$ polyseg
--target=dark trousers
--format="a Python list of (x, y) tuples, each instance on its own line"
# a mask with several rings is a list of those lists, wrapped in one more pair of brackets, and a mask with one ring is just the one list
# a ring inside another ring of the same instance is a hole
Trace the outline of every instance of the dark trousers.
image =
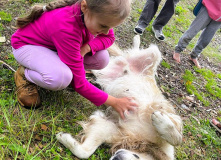
[[(153, 27), (158, 30), (162, 30), (162, 29), (168, 22), (173, 15), (175, 11), (175, 7), (179, 0), (166, 0), (166, 1), (162, 9), (157, 17), (154, 21), (153, 23)], [(156, 13), (158, 9), (159, 5), (161, 1), (162, 0), (147, 0), (145, 5), (141, 14), (138, 22), (138, 26), (141, 28), (146, 28)]]

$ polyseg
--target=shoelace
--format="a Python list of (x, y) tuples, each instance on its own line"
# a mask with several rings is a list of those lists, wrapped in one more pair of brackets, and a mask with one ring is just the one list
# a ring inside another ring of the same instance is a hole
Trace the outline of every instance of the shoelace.
[(21, 85), (16, 88), (16, 93), (15, 91), (16, 95), (21, 89), (25, 88), (25, 89), (28, 93), (30, 95), (37, 93), (37, 91), (35, 89), (36, 86), (33, 84), (29, 82), (28, 82), (25, 84)]

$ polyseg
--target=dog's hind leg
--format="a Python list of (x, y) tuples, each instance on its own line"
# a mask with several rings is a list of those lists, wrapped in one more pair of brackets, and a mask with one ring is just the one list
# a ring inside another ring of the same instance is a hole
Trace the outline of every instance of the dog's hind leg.
[(162, 113), (158, 111), (156, 111), (152, 114), (151, 119), (152, 117), (152, 121), (153, 127), (154, 125), (156, 129), (162, 138), (164, 139), (169, 143), (174, 146), (179, 145), (182, 141), (182, 123), (180, 117), (176, 115), (172, 114), (167, 115)]
[(57, 134), (57, 139), (66, 147), (76, 156), (79, 158), (84, 159), (88, 159), (102, 143), (106, 142), (113, 135), (114, 135), (117, 130), (115, 124), (105, 119), (105, 115), (101, 112), (98, 111), (90, 117), (90, 119), (89, 123), (83, 125), (85, 135), (82, 140), (82, 144), (76, 140), (69, 134), (65, 133), (61, 133)]

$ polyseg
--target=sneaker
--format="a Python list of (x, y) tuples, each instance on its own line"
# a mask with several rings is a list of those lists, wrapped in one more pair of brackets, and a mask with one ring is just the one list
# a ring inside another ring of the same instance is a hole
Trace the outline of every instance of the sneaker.
[(41, 102), (40, 99), (40, 97), (38, 93), (37, 86), (34, 84), (26, 80), (24, 73), (25, 68), (22, 66), (20, 66), (15, 73), (14, 76), (16, 87), (16, 93), (18, 102), (24, 107), (26, 108), (39, 107)]
[(153, 25), (152, 28), (153, 33), (154, 32), (156, 39), (161, 40), (159, 41), (164, 41), (165, 37), (162, 32), (162, 30), (158, 30), (154, 29)]
[(140, 27), (136, 26), (134, 29), (134, 33), (142, 35), (145, 29), (144, 29)]

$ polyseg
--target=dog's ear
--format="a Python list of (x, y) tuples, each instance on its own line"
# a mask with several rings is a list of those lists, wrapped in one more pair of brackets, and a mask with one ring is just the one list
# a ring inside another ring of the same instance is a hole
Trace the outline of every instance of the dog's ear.
[(150, 75), (155, 74), (156, 69), (159, 64), (161, 60), (161, 54), (157, 46), (155, 45), (151, 45), (150, 47), (146, 49), (140, 50), (140, 53), (131, 55), (128, 59), (128, 60), (130, 67), (131, 71), (138, 73), (141, 73), (147, 75), (147, 74)]

